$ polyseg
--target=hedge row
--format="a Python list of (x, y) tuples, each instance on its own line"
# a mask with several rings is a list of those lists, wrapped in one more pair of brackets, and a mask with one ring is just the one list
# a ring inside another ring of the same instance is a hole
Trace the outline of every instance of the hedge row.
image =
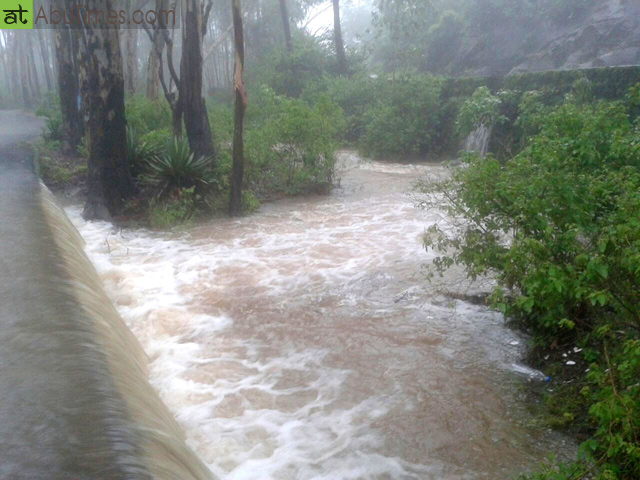
[(559, 102), (570, 91), (573, 84), (576, 80), (586, 77), (591, 83), (594, 96), (599, 99), (614, 100), (621, 98), (627, 93), (630, 87), (640, 82), (640, 66), (595, 68), (590, 69), (551, 71), (527, 73), (502, 77), (466, 77), (450, 78), (446, 80), (442, 92), (443, 99), (471, 96), (476, 89), (481, 86), (486, 86), (494, 92), (505, 89), (520, 91), (526, 91), (547, 89), (555, 93)]
[[(479, 77), (449, 78), (444, 81), (441, 93), (442, 105), (448, 106), (449, 114), (442, 116), (440, 131), (446, 133), (440, 138), (447, 138), (447, 145), (443, 145), (443, 150), (455, 154), (460, 146), (460, 139), (453, 134), (458, 105), (465, 99), (471, 96), (478, 87), (485, 86), (495, 93), (501, 90), (508, 90), (521, 93), (536, 90), (544, 93), (541, 99), (545, 104), (552, 105), (560, 104), (571, 90), (576, 80), (587, 78), (591, 85), (591, 93), (595, 99), (608, 100), (618, 100), (624, 98), (631, 87), (640, 82), (640, 66), (631, 66), (574, 70), (536, 72), (500, 77)], [(501, 113), (507, 118), (507, 122), (495, 127), (489, 149), (498, 156), (509, 155), (518, 150), (518, 146), (522, 141), (515, 125), (518, 114), (517, 101), (519, 96), (515, 96), (515, 103), (503, 105)]]

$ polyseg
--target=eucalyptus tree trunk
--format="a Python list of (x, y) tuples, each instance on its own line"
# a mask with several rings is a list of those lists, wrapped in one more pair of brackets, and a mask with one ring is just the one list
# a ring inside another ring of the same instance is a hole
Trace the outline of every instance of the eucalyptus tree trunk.
[(35, 53), (33, 45), (32, 36), (31, 32), (22, 31), (25, 35), (26, 48), (27, 54), (27, 60), (28, 76), (32, 92), (35, 99), (39, 99), (41, 95), (41, 91), (35, 59)]
[(23, 32), (22, 30), (17, 30), (14, 34), (14, 50), (16, 53), (14, 59), (14, 67), (16, 72), (19, 72), (18, 77), (18, 85), (20, 86), (22, 93), (23, 103), (26, 108), (29, 108), (33, 106), (33, 99), (31, 87), (29, 79), (29, 71), (27, 54), (24, 42), (24, 38), (20, 38)]
[[(124, 201), (135, 193), (136, 189), (127, 160), (123, 68), (118, 25), (100, 29), (85, 23), (83, 27), (83, 41), (80, 46), (80, 85), (86, 100), (88, 148), (89, 152), (88, 169), (87, 198), (83, 214), (84, 219), (107, 219), (121, 212)], [(96, 9), (116, 10), (118, 6), (111, 0), (87, 0), (86, 5), (87, 10)]]
[[(148, 70), (149, 76), (147, 86), (147, 94), (152, 98), (156, 98), (158, 84), (161, 85), (165, 98), (171, 109), (173, 137), (182, 137), (182, 111), (180, 89), (181, 84), (180, 79), (174, 67), (173, 56), (173, 35), (168, 29), (160, 14), (158, 24), (152, 27), (144, 27), (152, 44), (152, 49), (150, 55)], [(166, 0), (156, 0), (156, 7), (157, 11), (165, 10)], [(164, 55), (166, 55), (166, 62), (170, 76), (169, 83), (165, 80), (164, 71)], [(171, 89), (173, 84), (175, 84), (175, 90)]]
[(147, 67), (146, 95), (149, 99), (154, 100), (158, 99), (159, 83), (158, 72), (159, 64), (158, 57), (155, 50), (157, 48), (161, 49), (164, 43), (159, 35), (155, 41), (159, 45), (152, 45), (148, 60)]
[(341, 28), (339, 0), (333, 0), (334, 24), (334, 40), (338, 63), (338, 73), (342, 75), (348, 74), (346, 57), (342, 35)]
[(73, 44), (77, 39), (77, 30), (73, 31), (62, 22), (55, 28), (55, 46), (58, 86), (61, 110), (61, 119), (62, 147), (63, 152), (68, 153), (75, 152), (81, 141), (84, 131), (83, 120), (79, 109), (78, 100), (79, 96), (78, 71), (75, 61), (74, 54), (75, 48)]
[(242, 17), (241, 0), (232, 0), (235, 54), (234, 59), (234, 76), (233, 80), (235, 95), (234, 129), (233, 148), (233, 158), (232, 171), (230, 184), (230, 195), (229, 214), (232, 216), (240, 215), (242, 211), (242, 189), (244, 165), (243, 124), (245, 111), (247, 106), (247, 95), (243, 83), (244, 55), (244, 41)]
[(137, 81), (137, 54), (138, 30), (133, 28), (124, 29), (123, 39), (125, 47), (125, 88), (128, 93), (135, 93)]
[(287, 4), (285, 0), (279, 0), (280, 5), (280, 9), (283, 26), (286, 49), (290, 52), (292, 51), (292, 41), (291, 34), (290, 23)]
[[(0, 82), (7, 87), (8, 91), (11, 87), (11, 79), (9, 70), (9, 66), (7, 56), (8, 58), (8, 52), (5, 45), (3, 49), (0, 45)], [(0, 36), (0, 41), (4, 39)]]
[(185, 128), (191, 150), (196, 157), (207, 156), (212, 156), (214, 152), (212, 137), (205, 101), (203, 97), (203, 57), (202, 53), (203, 23), (203, 10), (201, 0), (184, 0), (182, 5), (184, 18), (182, 33), (183, 38), (179, 96), (179, 103), (182, 110)]
[[(161, 61), (164, 50), (165, 43), (163, 35), (159, 34), (162, 32), (155, 31), (153, 35), (150, 38), (152, 44), (148, 59), (147, 68), (146, 94), (148, 98), (154, 100), (158, 98), (160, 84), (159, 69), (164, 67)], [(157, 12), (167, 9), (165, 4), (165, 0), (156, 0), (155, 7)], [(166, 24), (161, 26), (166, 29)]]
[(7, 35), (5, 39), (5, 43), (7, 46), (9, 52), (14, 52), (14, 54), (10, 54), (7, 61), (10, 68), (12, 82), (12, 90), (15, 100), (19, 97), (20, 93), (25, 91), (23, 84), (21, 89), (21, 86), (19, 75), (18, 56), (18, 50), (16, 31), (13, 32), (13, 35), (9, 35), (9, 31), (6, 31)]
[(48, 45), (50, 37), (49, 31), (44, 31), (41, 29), (37, 29), (38, 35), (38, 41), (40, 48), (43, 66), (43, 70), (46, 84), (49, 91), (53, 91), (53, 82), (51, 68), (50, 58)]

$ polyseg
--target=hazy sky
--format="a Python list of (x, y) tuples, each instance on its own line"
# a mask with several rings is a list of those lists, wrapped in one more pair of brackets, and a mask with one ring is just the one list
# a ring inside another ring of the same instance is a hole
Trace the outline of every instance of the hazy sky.
[(331, 8), (332, 2), (328, 1), (311, 10), (305, 23), (315, 15), (318, 15), (307, 25), (307, 30), (312, 34), (316, 33), (321, 34), (324, 30), (333, 26), (333, 9)]
[[(308, 32), (312, 34), (317, 33), (318, 35), (328, 28), (333, 28), (333, 16), (332, 1), (327, 1), (310, 11), (305, 23), (316, 14), (319, 15), (311, 21), (307, 27)], [(372, 2), (369, 0), (341, 0), (341, 11), (347, 6), (353, 6), (366, 5)]]

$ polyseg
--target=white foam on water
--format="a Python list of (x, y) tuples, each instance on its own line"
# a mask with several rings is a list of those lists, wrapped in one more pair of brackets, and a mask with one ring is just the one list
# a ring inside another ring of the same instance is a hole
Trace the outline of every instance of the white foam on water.
[(221, 479), (247, 480), (294, 479), (438, 479), (497, 478), (543, 456), (514, 417), (501, 379), (494, 372), (508, 369), (521, 352), (508, 344), (519, 337), (501, 327), (501, 317), (469, 304), (435, 305), (428, 297), (421, 265), (431, 257), (422, 248), (421, 233), (440, 217), (414, 208), (405, 193), (423, 167), (363, 162), (352, 170), (344, 188), (330, 197), (288, 200), (264, 207), (260, 213), (238, 220), (220, 220), (182, 234), (161, 234), (143, 230), (116, 232), (108, 222), (84, 222), (77, 207), (66, 211), (87, 242), (86, 250), (104, 281), (107, 292), (150, 358), (150, 381), (185, 430), (190, 445)]
[[(150, 380), (189, 435), (189, 442), (221, 478), (246, 479), (321, 478), (418, 478), (415, 472), (426, 472), (426, 467), (374, 453), (382, 440), (370, 428), (371, 423), (386, 412), (387, 396), (373, 396), (348, 408), (335, 407), (345, 380), (353, 372), (327, 367), (323, 362), (326, 350), (296, 349), (265, 358), (262, 345), (236, 340), (231, 344), (221, 333), (232, 326), (233, 320), (222, 311), (211, 314), (199, 313), (193, 292), (222, 290), (237, 282), (229, 272), (242, 271), (247, 281), (267, 296), (285, 296), (320, 285), (348, 286), (367, 276), (367, 267), (384, 267), (388, 256), (400, 258), (397, 251), (390, 254), (378, 245), (378, 239), (373, 236), (365, 244), (338, 246), (331, 237), (351, 236), (355, 230), (386, 222), (385, 214), (374, 215), (364, 224), (349, 224), (349, 212), (340, 213), (341, 206), (320, 216), (293, 211), (290, 220), (315, 224), (313, 231), (278, 232), (265, 230), (220, 244), (212, 244), (184, 239), (168, 239), (146, 231), (114, 233), (112, 225), (102, 222), (85, 223), (76, 207), (67, 211), (87, 242), (87, 250), (123, 318), (141, 341), (150, 359)], [(281, 388), (284, 373), (298, 372), (307, 380), (299, 386)], [(206, 382), (187, 378), (196, 367), (205, 370)], [(365, 258), (349, 258), (354, 246), (370, 252)], [(425, 227), (417, 222), (409, 226), (416, 235)], [(312, 255), (300, 256), (302, 251), (311, 251)], [(326, 253), (313, 255), (317, 249)]]

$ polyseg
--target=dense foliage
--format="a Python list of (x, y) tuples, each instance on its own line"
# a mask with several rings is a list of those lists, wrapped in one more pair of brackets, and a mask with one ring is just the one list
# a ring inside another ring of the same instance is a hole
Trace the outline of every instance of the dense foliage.
[[(629, 120), (627, 107), (619, 102), (584, 103), (584, 99), (571, 95), (563, 105), (529, 111), (521, 123), (532, 122), (539, 133), (531, 138), (523, 151), (504, 164), (492, 157), (483, 159), (470, 155), (465, 158), (466, 168), (455, 169), (447, 180), (422, 183), (423, 207), (444, 209), (451, 217), (461, 220), (448, 228), (432, 227), (425, 239), (426, 248), (445, 253), (434, 262), (440, 271), (455, 263), (465, 266), (470, 276), (492, 275), (499, 283), (491, 298), (492, 305), (533, 334), (535, 346), (550, 351), (577, 346), (588, 373), (573, 372), (585, 418), (583, 427), (593, 434), (581, 447), (579, 461), (570, 466), (551, 466), (546, 472), (532, 478), (557, 479), (585, 478), (588, 473), (598, 479), (634, 479), (640, 477), (640, 289), (640, 124)], [(571, 420), (581, 412), (565, 412)], [(578, 366), (564, 366), (570, 371)]]
[(61, 127), (62, 119), (61, 121), (60, 103), (59, 96), (52, 94), (46, 94), (43, 98), (39, 106), (36, 110), (36, 115), (44, 117), (45, 119), (44, 123), (43, 136), (46, 140), (57, 141), (61, 140), (62, 136)]
[(205, 189), (213, 180), (212, 169), (213, 159), (205, 157), (196, 157), (194, 153), (190, 151), (188, 141), (183, 138), (175, 138), (155, 147), (150, 148), (157, 150), (148, 157), (138, 158), (146, 162), (145, 168), (146, 172), (142, 176), (142, 181), (150, 185), (154, 188), (157, 197), (161, 198), (175, 191), (190, 189)]
[(292, 194), (299, 194), (305, 192), (327, 192), (334, 182), (336, 138), (342, 127), (343, 121), (341, 109), (326, 96), (317, 97), (312, 105), (300, 99), (293, 99), (277, 95), (269, 87), (263, 87), (256, 94), (253, 104), (247, 113), (248, 121), (246, 138), (247, 172), (247, 182), (257, 193), (267, 193), (278, 192)]
[(359, 143), (360, 148), (365, 154), (376, 157), (397, 158), (404, 156), (423, 156), (436, 151), (439, 139), (437, 134), (440, 117), (440, 91), (442, 82), (439, 78), (427, 76), (422, 77), (412, 76), (388, 82), (383, 81), (379, 83), (375, 98), (375, 103), (370, 104), (364, 113), (364, 131)]
[[(479, 126), (492, 127), (499, 121), (505, 121), (506, 119), (500, 112), (500, 108), (502, 103), (499, 96), (493, 95), (487, 87), (479, 87), (470, 98), (464, 101), (461, 106), (456, 121), (456, 126), (458, 133), (462, 136), (466, 136)], [(501, 92), (503, 95), (509, 92)]]

